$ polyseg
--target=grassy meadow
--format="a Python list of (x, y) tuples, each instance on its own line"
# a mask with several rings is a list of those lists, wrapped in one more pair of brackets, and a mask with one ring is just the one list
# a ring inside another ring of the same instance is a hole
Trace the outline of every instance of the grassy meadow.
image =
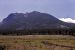
[(67, 35), (31, 35), (17, 36), (7, 36), (9, 35), (6, 36), (0, 35), (0, 46), (5, 46), (5, 49), (3, 50), (75, 50), (75, 37)]

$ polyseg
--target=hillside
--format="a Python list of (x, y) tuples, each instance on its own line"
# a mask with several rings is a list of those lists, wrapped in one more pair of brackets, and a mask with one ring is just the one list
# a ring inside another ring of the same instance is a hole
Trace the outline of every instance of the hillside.
[[(36, 29), (47, 28), (52, 29), (50, 28), (62, 28), (61, 25), (65, 26), (63, 27), (68, 27), (64, 25), (62, 21), (61, 21), (55, 17), (51, 15), (46, 13), (42, 13), (35, 11), (32, 12), (24, 14), (25, 13), (13, 13), (9, 14), (7, 18), (6, 18), (1, 22), (3, 23), (1, 27), (3, 27), (0, 29), (7, 30), (12, 30), (10, 29), (14, 30), (18, 30), (29, 29)], [(58, 27), (58, 26), (59, 26), (60, 27)]]
[[(37, 11), (33, 11), (33, 12), (26, 13), (24, 14), (24, 13), (12, 13), (8, 15), (8, 17), (6, 18), (1, 22), (1, 24), (0, 24), (0, 32), (7, 32), (7, 33), (9, 32), (10, 33), (10, 32), (14, 32), (14, 33), (21, 32), (23, 34), (24, 33), (25, 34), (26, 32), (29, 32), (31, 34), (31, 32), (34, 33), (36, 32), (38, 33), (40, 32), (40, 33), (42, 32), (45, 31), (45, 33), (51, 32), (50, 31), (53, 31), (54, 32), (55, 31), (55, 32), (58, 32), (59, 31), (60, 32), (61, 30), (63, 31), (64, 30), (65, 33), (66, 31), (72, 30), (70, 31), (70, 34), (71, 32), (74, 32), (74, 29), (75, 29), (75, 24), (72, 23), (68, 23), (61, 21), (52, 15), (46, 13), (42, 13)], [(53, 31), (53, 30), (55, 30)], [(50, 30), (50, 31), (49, 30)], [(60, 31), (59, 30), (60, 30)], [(73, 31), (72, 31), (73, 30)]]

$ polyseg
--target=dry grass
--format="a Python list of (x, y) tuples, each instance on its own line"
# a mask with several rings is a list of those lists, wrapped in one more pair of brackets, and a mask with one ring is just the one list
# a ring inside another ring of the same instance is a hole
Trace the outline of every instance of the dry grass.
[[(0, 36), (0, 45), (7, 45), (9, 49), (7, 50), (71, 50), (71, 49), (75, 50), (74, 46), (75, 48), (75, 37), (67, 35), (26, 35), (24, 36)], [(43, 42), (44, 42), (44, 43), (43, 44)]]

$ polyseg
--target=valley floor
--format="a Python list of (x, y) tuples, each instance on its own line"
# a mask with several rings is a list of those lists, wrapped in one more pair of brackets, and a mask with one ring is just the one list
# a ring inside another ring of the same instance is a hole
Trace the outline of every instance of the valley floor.
[(75, 50), (75, 37), (67, 35), (31, 35), (17, 36), (6, 36), (0, 35), (0, 50), (2, 49), (3, 50)]

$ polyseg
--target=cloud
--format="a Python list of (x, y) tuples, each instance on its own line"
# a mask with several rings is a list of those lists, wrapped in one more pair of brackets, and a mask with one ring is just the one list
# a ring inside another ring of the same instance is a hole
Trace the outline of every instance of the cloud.
[(71, 18), (59, 18), (59, 20), (70, 23), (75, 23), (75, 20)]

